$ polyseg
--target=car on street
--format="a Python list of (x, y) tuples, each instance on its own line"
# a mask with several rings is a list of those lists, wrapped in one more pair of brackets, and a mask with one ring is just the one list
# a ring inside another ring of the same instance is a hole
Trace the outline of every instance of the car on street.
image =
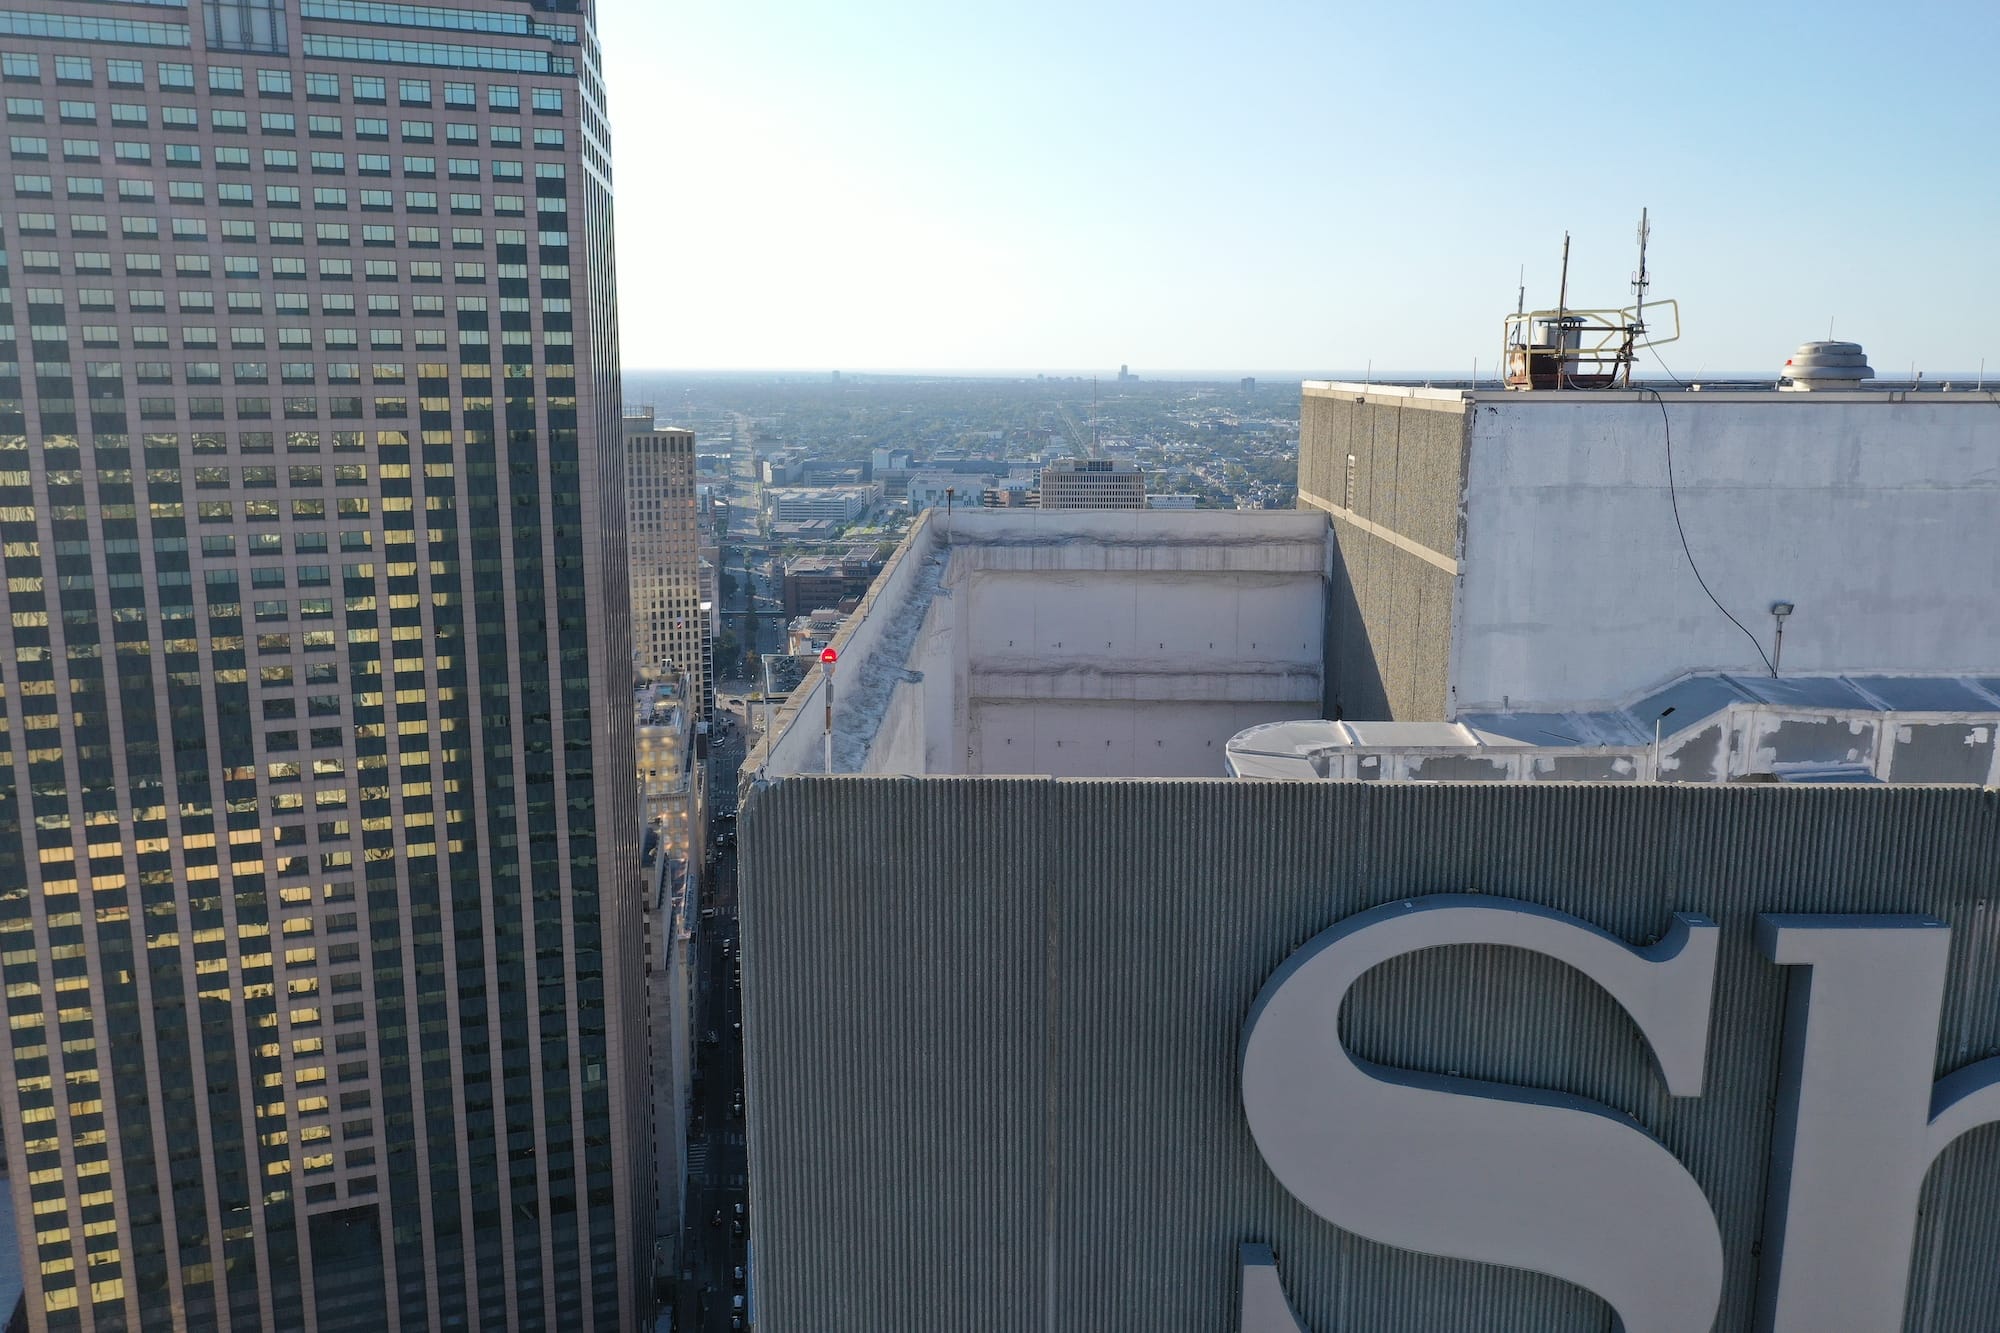
[(733, 1282), (736, 1287), (741, 1288), (745, 1285), (746, 1277), (744, 1268), (741, 1265), (734, 1267), (732, 1277)]

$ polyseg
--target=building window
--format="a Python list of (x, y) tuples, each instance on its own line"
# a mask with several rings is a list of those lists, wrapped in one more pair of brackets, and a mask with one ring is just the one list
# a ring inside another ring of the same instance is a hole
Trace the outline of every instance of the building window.
[(205, 30), (209, 49), (266, 53), (283, 55), (289, 53), (285, 14), (285, 0), (203, 0)]

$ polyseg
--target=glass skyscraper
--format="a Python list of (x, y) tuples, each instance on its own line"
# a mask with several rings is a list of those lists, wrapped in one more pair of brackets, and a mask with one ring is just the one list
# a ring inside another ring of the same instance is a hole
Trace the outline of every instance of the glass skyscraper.
[(0, 68), (10, 180), (0, 195), (0, 521), (8, 614), (0, 656), (0, 953), (7, 1008), (0, 1117), (34, 1329), (632, 1330), (648, 1317), (653, 1206), (609, 154), (599, 56), (587, 0), (0, 0)]

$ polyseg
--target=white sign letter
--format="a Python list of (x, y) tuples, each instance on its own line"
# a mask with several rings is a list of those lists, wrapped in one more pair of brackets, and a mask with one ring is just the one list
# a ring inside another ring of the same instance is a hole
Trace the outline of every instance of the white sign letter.
[(1677, 914), (1666, 940), (1639, 949), (1574, 918), (1531, 904), (1476, 895), (1437, 895), (1366, 911), (1322, 933), (1289, 957), (1263, 989), (1246, 1023), (1242, 1059), (1244, 1108), (1258, 1148), (1279, 1180), (1318, 1215), (1351, 1232), (1398, 1248), (1549, 1273), (1593, 1292), (1612, 1306), (1627, 1333), (1707, 1333), (1718, 1310), (1724, 1266), (1718, 1227), (1699, 1186), (1668, 1150), (1624, 1114), (1583, 1097), (1373, 1065), (1350, 1056), (1337, 1035), (1339, 1008), (1355, 981), (1379, 963), (1422, 949), (1463, 944), (1506, 945), (1545, 954), (1578, 969), (1618, 1000), (1650, 1044), (1672, 1095), (1700, 1095), (1707, 1042), (1718, 928), (1706, 918)]
[(1306, 1333), (1302, 1323), (1290, 1305), (1282, 1286), (1273, 1253), (1267, 1245), (1248, 1243), (1240, 1246), (1241, 1274), (1241, 1305), (1239, 1327), (1241, 1333)]
[(1924, 1177), (1938, 1154), (1963, 1132), (2000, 1118), (2000, 1057), (1978, 1062), (1932, 1083), (1951, 931), (1938, 919), (1918, 916), (1764, 915), (1759, 918), (1759, 947), (1776, 963), (1799, 968), (1790, 979), (1779, 1105), (1774, 1130), (1760, 1288), (1761, 1326), (1773, 1333), (1803, 1333), (1838, 1328), (1847, 1333), (1899, 1333), (1904, 1323), (1917, 1210)]

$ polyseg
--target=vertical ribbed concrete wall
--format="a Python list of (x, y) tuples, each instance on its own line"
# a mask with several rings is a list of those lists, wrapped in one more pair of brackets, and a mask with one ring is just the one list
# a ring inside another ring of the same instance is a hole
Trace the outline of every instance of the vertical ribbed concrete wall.
[(1456, 397), (1392, 389), (1379, 393), (1350, 386), (1306, 386), (1301, 403), (1300, 506), (1329, 512), (1339, 553), (1331, 589), (1325, 659), (1328, 714), (1355, 720), (1441, 720), (1452, 715), (1449, 674), (1468, 431), (1466, 404)]
[[(2000, 1051), (2000, 807), (1993, 792), (1962, 789), (1544, 787), (1004, 779), (793, 778), (754, 792), (743, 810), (743, 954), (757, 1322), (762, 1333), (1145, 1333), (1234, 1330), (1239, 1242), (1268, 1241), (1310, 1333), (1605, 1333), (1613, 1318), (1597, 1298), (1549, 1277), (1411, 1254), (1353, 1238), (1307, 1212), (1262, 1164), (1240, 1113), (1237, 1048), (1248, 1007), (1273, 970), (1300, 943), (1353, 912), (1410, 895), (1469, 890), (1528, 899), (1573, 913), (1636, 943), (1658, 935), (1674, 910), (1709, 914), (1724, 930), (1705, 1096), (1669, 1099), (1634, 1027), (1607, 996), (1558, 964), (1513, 950), (1456, 948), (1400, 959), (1363, 979), (1342, 1018), (1348, 1046), (1379, 1062), (1565, 1090), (1629, 1111), (1683, 1160), (1716, 1208), (1729, 1266), (1719, 1330), (1751, 1328), (1786, 975), (1754, 951), (1756, 912), (1930, 912), (1954, 925), (1952, 978), (1939, 1042), (1939, 1073)], [(1971, 1133), (1939, 1159), (1924, 1194), (1908, 1328), (1960, 1330), (2000, 1328), (2000, 1130)]]

